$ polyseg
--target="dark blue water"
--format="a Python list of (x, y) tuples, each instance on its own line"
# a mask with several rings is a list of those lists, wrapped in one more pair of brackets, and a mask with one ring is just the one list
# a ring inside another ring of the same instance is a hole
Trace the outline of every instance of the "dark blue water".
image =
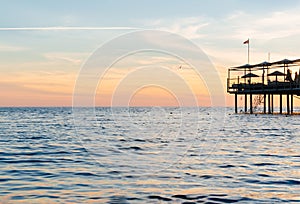
[(77, 108), (72, 112), (72, 108), (0, 108), (0, 203), (167, 203), (257, 203), (300, 202), (300, 146), (299, 142), (300, 132), (300, 116), (260, 115), (234, 115), (232, 109), (210, 108), (102, 108), (91, 109)]

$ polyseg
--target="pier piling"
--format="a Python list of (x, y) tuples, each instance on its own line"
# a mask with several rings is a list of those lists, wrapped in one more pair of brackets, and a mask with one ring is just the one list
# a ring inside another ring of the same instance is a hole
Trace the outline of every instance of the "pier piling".
[(287, 113), (289, 116), (290, 112), (290, 107), (289, 96), (291, 95), (287, 94)]
[(250, 114), (253, 114), (253, 107), (252, 94), (250, 94)]
[(247, 113), (247, 94), (245, 94), (245, 103), (244, 112)]
[(279, 95), (280, 101), (280, 108), (279, 106), (280, 110), (280, 114), (282, 114), (282, 94)]
[(270, 95), (271, 94), (268, 94), (268, 114), (271, 114), (271, 103), (270, 98), (271, 100)]
[(271, 98), (271, 112), (273, 115), (274, 111), (274, 96), (272, 93)]
[(238, 111), (237, 106), (237, 94), (235, 94), (235, 113), (239, 112)]
[(291, 94), (291, 114), (293, 114), (293, 94)]
[(263, 104), (264, 102), (263, 106), (264, 105), (263, 109), (263, 113), (266, 114), (266, 101), (267, 97), (266, 99), (266, 94), (264, 94), (264, 100)]

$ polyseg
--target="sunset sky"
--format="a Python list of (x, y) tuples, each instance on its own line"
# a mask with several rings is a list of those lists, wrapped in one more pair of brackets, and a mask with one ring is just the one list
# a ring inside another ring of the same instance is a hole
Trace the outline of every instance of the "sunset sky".
[[(300, 59), (300, 1), (287, 0), (257, 1), (231, 0), (221, 1), (217, 0), (203, 1), (196, 0), (182, 1), (177, 0), (161, 1), (128, 0), (124, 1), (76, 1), (72, 0), (52, 1), (24, 1), (12, 0), (10, 1), (1, 1), (0, 14), (0, 106), (72, 106), (74, 87), (80, 70), (91, 55), (103, 44), (121, 35), (128, 33), (145, 29), (168, 31), (184, 37), (192, 42), (205, 52), (216, 69), (225, 89), (218, 93), (211, 93), (206, 81), (215, 79), (205, 79), (196, 73), (192, 66), (182, 60), (160, 53), (146, 55), (142, 53), (127, 57), (119, 61), (107, 70), (101, 78), (95, 91), (95, 104), (99, 106), (124, 106), (128, 105), (137, 106), (163, 106), (194, 105), (194, 103), (180, 103), (180, 98), (184, 101), (192, 101), (176, 80), (184, 82), (195, 96), (198, 106), (210, 106), (212, 97), (220, 98), (219, 106), (233, 106), (232, 97), (226, 93), (226, 86), (227, 68), (247, 63), (247, 47), (242, 43), (250, 37), (250, 63), (258, 63), (268, 60), (268, 52), (273, 62), (286, 58), (291, 59)], [(135, 87), (137, 79), (148, 82)], [(221, 97), (226, 98), (227, 102), (222, 102)], [(168, 89), (163, 85), (168, 84)]]

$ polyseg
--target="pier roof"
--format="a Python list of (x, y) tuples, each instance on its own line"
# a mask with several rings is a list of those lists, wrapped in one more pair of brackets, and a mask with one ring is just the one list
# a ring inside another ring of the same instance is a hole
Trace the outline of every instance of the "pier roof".
[(266, 68), (271, 66), (275, 68), (275, 67), (282, 66), (299, 65), (300, 61), (300, 59), (292, 60), (287, 59), (283, 59), (283, 60), (273, 62), (269, 62), (265, 61), (261, 63), (250, 65), (252, 64), (247, 64), (235, 67), (231, 67), (231, 70), (237, 70), (235, 71), (249, 69), (254, 70), (258, 70)]

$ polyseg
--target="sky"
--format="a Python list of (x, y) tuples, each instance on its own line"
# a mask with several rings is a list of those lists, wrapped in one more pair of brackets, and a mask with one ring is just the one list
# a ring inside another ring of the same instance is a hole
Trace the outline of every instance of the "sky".
[[(250, 38), (250, 63), (258, 63), (268, 60), (268, 52), (272, 62), (286, 58), (291, 59), (300, 59), (300, 1), (292, 0), (283, 1), (279, 0), (250, 1), (236, 0), (194, 0), (181, 1), (177, 0), (155, 1), (136, 0), (118, 1), (93, 0), (87, 1), (64, 0), (42, 1), (31, 0), (23, 1), (12, 0), (8, 1), (0, 0), (1, 5), (0, 10), (0, 106), (72, 106), (80, 75), (93, 54), (102, 46), (120, 36), (143, 30), (164, 31), (179, 35), (194, 44), (205, 53), (219, 75), (215, 78), (205, 78), (205, 73), (199, 74), (193, 65), (186, 61), (173, 55), (159, 52), (151, 53), (138, 53), (124, 57), (109, 67), (101, 67), (103, 75), (98, 76), (97, 86), (93, 88), (95, 106), (176, 106), (181, 105), (192, 106), (196, 104), (200, 106), (233, 106), (233, 97), (226, 93), (226, 83), (227, 71), (229, 67), (241, 65), (247, 63), (247, 47), (242, 43)], [(211, 80), (221, 80), (223, 88), (213, 92)], [(150, 37), (149, 41), (154, 44), (157, 39)], [(85, 102), (83, 90), (81, 96)], [(192, 93), (187, 95), (186, 90)], [(110, 57), (108, 52), (105, 56)], [(166, 40), (166, 44), (171, 42)], [(116, 45), (114, 49), (119, 49)]]

